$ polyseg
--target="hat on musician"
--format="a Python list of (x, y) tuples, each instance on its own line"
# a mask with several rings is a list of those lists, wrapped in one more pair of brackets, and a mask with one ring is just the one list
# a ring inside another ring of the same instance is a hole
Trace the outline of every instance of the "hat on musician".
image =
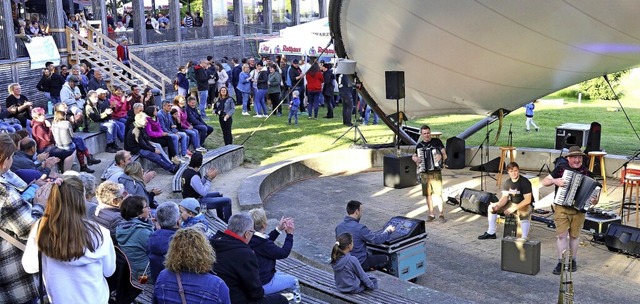
[(579, 146), (572, 146), (569, 148), (569, 152), (566, 156), (566, 157), (579, 156), (585, 156), (585, 155), (581, 150)]

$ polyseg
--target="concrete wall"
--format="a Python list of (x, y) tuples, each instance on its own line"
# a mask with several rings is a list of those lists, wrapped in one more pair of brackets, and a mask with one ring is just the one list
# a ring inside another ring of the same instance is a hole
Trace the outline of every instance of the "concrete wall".
[[(198, 60), (211, 54), (216, 60), (226, 56), (230, 58), (235, 57), (239, 58), (252, 56), (252, 50), (257, 42), (250, 42), (239, 37), (229, 37), (231, 38), (187, 41), (179, 43), (163, 43), (144, 46), (131, 46), (130, 51), (172, 79), (176, 76), (178, 67), (190, 60)], [(21, 58), (14, 62), (7, 60), (0, 60), (0, 103), (4, 106), (5, 99), (8, 95), (7, 90), (8, 85), (14, 82), (19, 82), (22, 87), (22, 93), (38, 106), (46, 107), (46, 101), (43, 93), (37, 90), (36, 86), (42, 75), (41, 69), (31, 70), (29, 58)], [(62, 54), (62, 61), (67, 62), (66, 57)]]

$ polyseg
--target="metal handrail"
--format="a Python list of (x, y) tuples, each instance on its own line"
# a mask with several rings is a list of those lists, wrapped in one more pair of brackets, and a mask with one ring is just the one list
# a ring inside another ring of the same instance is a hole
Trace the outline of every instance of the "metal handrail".
[[(167, 84), (172, 84), (172, 79), (166, 76), (156, 69), (135, 55), (135, 54), (129, 53), (130, 61), (134, 64), (138, 64), (142, 66), (148, 70), (164, 82), (169, 83)], [(118, 43), (114, 41), (105, 35), (101, 32), (90, 26), (86, 28), (89, 34), (90, 35), (96, 37), (98, 42), (102, 42), (97, 45), (108, 46), (104, 43), (106, 42), (112, 47), (117, 47)]]
[[(155, 89), (159, 89), (165, 99), (164, 83), (155, 79), (143, 71), (141, 69), (139, 72), (126, 66), (115, 57), (112, 50), (100, 47), (70, 28), (67, 28), (67, 47), (71, 56), (75, 56), (78, 61), (82, 58), (92, 61), (92, 63), (105, 63), (109, 69), (104, 71), (109, 74), (112, 81), (118, 82), (122, 85), (128, 85), (119, 79), (125, 77), (125, 72), (137, 75), (143, 74), (141, 78), (151, 79), (151, 82), (146, 82), (147, 85)], [(117, 66), (123, 69), (121, 73), (116, 71), (111, 67)], [(95, 46), (91, 49), (81, 47), (81, 42), (89, 46)], [(95, 60), (91, 57), (97, 55), (105, 59), (102, 60)], [(94, 67), (100, 68), (99, 64)], [(155, 85), (157, 82), (158, 86)]]

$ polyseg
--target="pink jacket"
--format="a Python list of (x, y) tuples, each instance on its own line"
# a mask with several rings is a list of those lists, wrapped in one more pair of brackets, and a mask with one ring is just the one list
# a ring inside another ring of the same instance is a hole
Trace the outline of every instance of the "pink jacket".
[(179, 130), (180, 129), (188, 129), (193, 126), (188, 122), (188, 121), (186, 112), (182, 109), (176, 106), (172, 107), (179, 110), (180, 124)]
[(147, 123), (145, 127), (145, 130), (149, 137), (154, 138), (159, 138), (164, 136), (163, 133), (164, 133), (161, 127), (160, 123), (150, 117), (147, 117)]
[(110, 105), (113, 110), (113, 113), (111, 114), (112, 118), (116, 119), (121, 118), (125, 118), (127, 117), (127, 113), (129, 109), (127, 105), (126, 99), (124, 96), (120, 97), (119, 97), (114, 94), (115, 95), (112, 95), (109, 101)]

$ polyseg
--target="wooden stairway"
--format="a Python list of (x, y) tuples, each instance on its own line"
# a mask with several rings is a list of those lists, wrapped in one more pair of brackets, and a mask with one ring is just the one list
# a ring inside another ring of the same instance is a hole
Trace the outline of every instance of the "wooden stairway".
[[(86, 28), (86, 37), (68, 27), (65, 29), (69, 62), (73, 62), (78, 63), (84, 61), (90, 62), (94, 70), (100, 70), (105, 78), (109, 80), (111, 86), (117, 85), (127, 90), (131, 85), (136, 84), (143, 88), (148, 87), (159, 90), (164, 100), (168, 90), (173, 90), (173, 84), (172, 79), (163, 74), (141, 59), (132, 53), (129, 53), (130, 61), (130, 68), (117, 60), (116, 48), (118, 44), (91, 26)], [(131, 78), (127, 76), (130, 74)]]

